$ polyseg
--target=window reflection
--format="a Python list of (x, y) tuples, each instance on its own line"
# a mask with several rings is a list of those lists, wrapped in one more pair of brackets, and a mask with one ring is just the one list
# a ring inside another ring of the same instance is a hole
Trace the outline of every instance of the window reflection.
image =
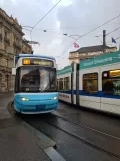
[(64, 80), (64, 90), (69, 90), (69, 79), (70, 81), (69, 77), (65, 77)]
[(92, 93), (90, 94), (97, 94), (98, 90), (98, 73), (92, 73), (88, 74), (84, 74), (83, 77), (83, 92), (88, 94)]
[(40, 92), (45, 91), (49, 91), (53, 90), (52, 91), (56, 90), (56, 70), (54, 68), (40, 67), (35, 67), (30, 69), (27, 67), (28, 68), (22, 67), (21, 70), (21, 77), (20, 86), (21, 91), (42, 91)]
[[(111, 76), (110, 72), (112, 71), (104, 71), (102, 74), (102, 90), (105, 95), (120, 95), (120, 77), (119, 73), (115, 75), (112, 74)], [(116, 71), (118, 70), (113, 70)]]
[(60, 78), (59, 81), (59, 90), (63, 90), (63, 78)]

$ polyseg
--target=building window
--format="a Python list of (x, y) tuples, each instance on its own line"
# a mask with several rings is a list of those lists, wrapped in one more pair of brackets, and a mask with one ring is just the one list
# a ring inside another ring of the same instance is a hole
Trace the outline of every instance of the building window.
[(8, 61), (9, 60), (5, 59), (5, 66), (8, 67)]
[(64, 80), (64, 90), (69, 90), (70, 88), (70, 84), (69, 86), (70, 80), (69, 82), (70, 78), (69, 77), (65, 77)]
[(5, 34), (4, 32), (5, 35), (5, 38), (7, 38), (7, 32), (5, 30)]
[(63, 78), (60, 78), (59, 81), (59, 90), (63, 90)]
[(9, 75), (7, 75), (5, 77), (6, 87), (8, 90), (9, 86)]
[(83, 77), (83, 92), (87, 94), (97, 94), (98, 92), (98, 73), (91, 73), (87, 74), (84, 74)]
[(120, 69), (116, 69), (118, 70), (106, 71), (105, 70), (102, 74), (102, 91), (104, 95), (120, 95)]

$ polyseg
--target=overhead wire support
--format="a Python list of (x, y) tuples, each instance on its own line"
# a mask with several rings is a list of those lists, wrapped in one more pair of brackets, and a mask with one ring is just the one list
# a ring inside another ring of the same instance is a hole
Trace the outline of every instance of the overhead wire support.
[[(120, 17), (120, 15), (117, 16), (106, 22), (93, 29), (86, 33), (78, 37), (75, 42), (79, 40), (80, 38), (85, 36), (96, 30), (101, 27), (114, 20)], [(70, 49), (74, 43), (74, 42), (68, 47), (70, 48), (68, 48), (59, 56), (57, 57), (60, 57)]]
[[(72, 36), (79, 36), (77, 35), (72, 35), (65, 33), (65, 34), (58, 32), (56, 32), (52, 31), (43, 29), (36, 29), (34, 30), (39, 30), (45, 32), (56, 34), (66, 36), (76, 40), (77, 39)], [(24, 28), (28, 26), (22, 26), (24, 30), (32, 31), (30, 29)], [(30, 28), (32, 28), (31, 26)]]

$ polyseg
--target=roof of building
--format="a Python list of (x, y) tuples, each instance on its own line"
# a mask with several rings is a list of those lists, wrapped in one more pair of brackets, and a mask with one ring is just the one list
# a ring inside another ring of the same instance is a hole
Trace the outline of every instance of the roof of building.
[[(94, 52), (99, 51), (103, 51), (104, 47), (103, 45), (99, 45), (95, 46), (83, 47), (79, 49), (76, 51), (69, 52), (72, 53), (78, 52), (81, 53)], [(113, 47), (105, 46), (105, 49), (112, 49), (117, 47)]]
[(0, 16), (4, 17), (6, 21), (7, 21), (11, 24), (12, 24), (14, 28), (16, 28), (22, 35), (26, 35), (22, 32), (22, 27), (19, 23), (16, 17), (15, 20), (12, 16), (10, 17), (1, 7), (0, 9)]

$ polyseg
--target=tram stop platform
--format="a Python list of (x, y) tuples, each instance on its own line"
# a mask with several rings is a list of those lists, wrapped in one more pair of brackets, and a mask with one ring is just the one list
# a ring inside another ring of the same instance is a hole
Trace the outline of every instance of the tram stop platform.
[(54, 148), (55, 144), (55, 142), (46, 136), (42, 133), (38, 131), (29, 125), (19, 118), (15, 118), (9, 113), (7, 108), (11, 109), (10, 108), (13, 97), (13, 93), (11, 92), (7, 93), (0, 93), (0, 160), (3, 161), (49, 161), (51, 160), (56, 161), (60, 161), (58, 160), (64, 161), (64, 160)]

